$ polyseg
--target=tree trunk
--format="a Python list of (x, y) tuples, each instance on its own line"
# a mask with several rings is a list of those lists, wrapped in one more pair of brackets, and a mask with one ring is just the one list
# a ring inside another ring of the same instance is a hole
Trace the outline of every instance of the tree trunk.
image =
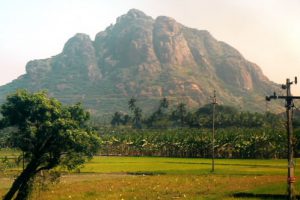
[(28, 186), (28, 183), (30, 180), (35, 174), (37, 168), (39, 164), (35, 161), (37, 160), (32, 160), (26, 167), (22, 172), (15, 180), (12, 185), (10, 189), (6, 194), (3, 199), (4, 200), (10, 200), (13, 198), (17, 191), (20, 191), (22, 188), (23, 192)]
[(29, 195), (31, 191), (33, 184), (33, 177), (28, 181), (23, 183), (19, 190), (19, 191), (15, 199), (16, 200), (27, 200), (29, 197)]

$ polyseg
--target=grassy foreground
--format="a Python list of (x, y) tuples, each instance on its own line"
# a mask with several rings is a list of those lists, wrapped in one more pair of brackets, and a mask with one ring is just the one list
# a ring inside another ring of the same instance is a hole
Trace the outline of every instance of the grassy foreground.
[[(183, 199), (234, 199), (233, 194), (241, 192), (263, 194), (286, 194), (286, 160), (228, 160), (222, 159), (216, 160), (215, 173), (210, 173), (211, 165), (211, 159), (164, 158), (144, 157), (96, 157), (80, 169), (80, 173), (74, 173), (64, 174), (61, 178), (59, 183), (50, 185), (44, 190), (37, 186), (33, 193), (32, 199), (50, 200), (79, 199), (99, 199)], [(12, 172), (2, 173), (0, 171), (0, 196), (4, 195), (10, 186), (12, 179)], [(300, 184), (297, 184), (297, 189), (300, 189)]]

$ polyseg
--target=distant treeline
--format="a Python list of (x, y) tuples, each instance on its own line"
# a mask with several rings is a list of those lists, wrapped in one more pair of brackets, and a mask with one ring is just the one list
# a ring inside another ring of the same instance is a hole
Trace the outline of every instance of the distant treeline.
[[(174, 107), (170, 108), (168, 100), (164, 98), (158, 103), (157, 109), (150, 113), (143, 113), (143, 109), (136, 105), (137, 99), (131, 98), (128, 103), (130, 113), (115, 112), (113, 116), (112, 115), (111, 125), (115, 127), (118, 126), (131, 126), (134, 128), (156, 128), (160, 129), (165, 128), (185, 127), (194, 128), (207, 128), (212, 127), (212, 105), (208, 104), (193, 111), (189, 110), (186, 104), (180, 103)], [(265, 113), (261, 113), (245, 111), (240, 111), (234, 107), (223, 105), (216, 105), (215, 112), (215, 126), (219, 128), (234, 127), (259, 128), (265, 125), (275, 126), (284, 123), (284, 117), (281, 115), (277, 115), (269, 112)]]

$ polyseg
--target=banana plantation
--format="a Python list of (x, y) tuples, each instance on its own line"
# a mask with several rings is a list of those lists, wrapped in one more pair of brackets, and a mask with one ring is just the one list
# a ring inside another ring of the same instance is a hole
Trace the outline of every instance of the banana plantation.
[[(193, 111), (189, 110), (185, 104), (180, 103), (171, 107), (167, 99), (163, 98), (153, 113), (147, 113), (143, 115), (142, 110), (137, 104), (137, 100), (133, 98), (128, 101), (129, 114), (117, 112), (112, 116), (111, 124), (111, 128), (98, 128), (102, 143), (101, 150), (102, 155), (143, 156), (185, 157), (197, 157), (206, 158), (211, 157), (212, 151), (212, 106), (208, 104)], [(215, 156), (219, 158), (285, 158), (287, 151), (286, 145), (287, 141), (285, 119), (284, 114), (274, 114), (269, 112), (263, 113), (244, 111), (240, 111), (233, 107), (221, 105), (216, 106), (215, 120), (216, 132), (214, 140), (214, 148)], [(296, 139), (300, 133), (298, 128), (300, 124), (300, 112), (296, 109), (294, 118), (295, 134), (294, 140), (295, 148), (295, 153), (298, 155), (299, 143)]]
[[(112, 129), (100, 130), (101, 142), (101, 155), (144, 156), (182, 157), (194, 157), (209, 158), (211, 155), (212, 143), (211, 130), (207, 129), (194, 129), (188, 128), (164, 130), (152, 130), (118, 129)], [(216, 157), (221, 158), (284, 158), (286, 155), (286, 135), (284, 129), (254, 128), (223, 128), (216, 131), (214, 147)], [(299, 131), (295, 132), (299, 135)]]

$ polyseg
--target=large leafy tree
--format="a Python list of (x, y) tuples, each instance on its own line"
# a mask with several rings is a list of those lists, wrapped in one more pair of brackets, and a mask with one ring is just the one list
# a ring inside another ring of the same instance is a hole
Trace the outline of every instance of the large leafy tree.
[(15, 180), (10, 189), (4, 197), (4, 200), (12, 199), (15, 195), (15, 199), (27, 199), (31, 188), (33, 180), (37, 173), (43, 170), (49, 170), (59, 165), (69, 169), (73, 169), (82, 164), (88, 159), (92, 157), (98, 150), (99, 146), (99, 140), (97, 135), (88, 127), (86, 123), (89, 118), (89, 113), (83, 110), (80, 104), (72, 106), (64, 106), (57, 100), (53, 98), (49, 98), (45, 92), (31, 93), (24, 90), (20, 90), (13, 94), (8, 96), (6, 101), (1, 107), (1, 113), (3, 117), (1, 120), (2, 127), (16, 127), (17, 131), (10, 136), (14, 146), (24, 152), (24, 156), (27, 160), (27, 164), (25, 168)]

